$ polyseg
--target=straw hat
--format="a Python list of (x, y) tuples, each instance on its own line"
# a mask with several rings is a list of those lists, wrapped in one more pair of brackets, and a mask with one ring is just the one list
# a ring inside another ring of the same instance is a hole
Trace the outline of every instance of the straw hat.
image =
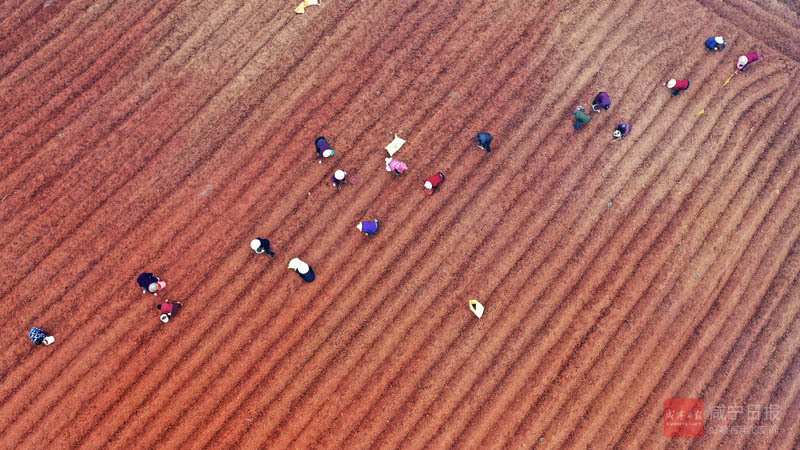
[(250, 246), (252, 250), (257, 251), (261, 247), (261, 243), (259, 239), (254, 239), (250, 242)]
[(429, 181), (425, 181), (424, 185), (425, 189), (431, 190), (433, 187), (431, 182)]
[(334, 177), (335, 179), (340, 181), (344, 180), (346, 173), (344, 170), (339, 169), (334, 173)]
[(667, 87), (670, 88), (674, 88), (677, 82), (675, 79), (670, 79), (667, 83)]

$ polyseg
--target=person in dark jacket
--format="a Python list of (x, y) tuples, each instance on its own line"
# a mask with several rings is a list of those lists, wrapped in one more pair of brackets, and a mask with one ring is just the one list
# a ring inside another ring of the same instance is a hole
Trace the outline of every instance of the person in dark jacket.
[(157, 296), (157, 292), (160, 287), (160, 279), (152, 273), (142, 273), (138, 276), (137, 281), (138, 285), (142, 288), (142, 293), (151, 293)]
[(339, 169), (338, 171), (337, 169), (331, 179), (333, 186), (335, 187), (339, 190), (341, 189), (341, 185), (346, 183), (346, 171)]
[(709, 51), (720, 51), (726, 49), (726, 42), (722, 36), (718, 36), (709, 38), (705, 41), (705, 45)]
[(579, 106), (574, 112), (575, 120), (574, 129), (577, 130), (583, 126), (589, 123), (591, 119), (589, 115), (585, 113), (583, 107)]
[(49, 345), (55, 342), (55, 338), (49, 335), (42, 329), (38, 327), (33, 327), (29, 332), (29, 337), (33, 344), (38, 345), (42, 344)]
[(320, 165), (324, 158), (328, 158), (334, 156), (334, 152), (331, 147), (326, 138), (322, 136), (316, 138), (315, 143), (316, 151)]
[(632, 125), (628, 122), (623, 122), (618, 124), (613, 133), (614, 138), (618, 140), (626, 136), (630, 131)]
[(293, 270), (306, 282), (310, 282), (314, 281), (315, 277), (314, 272), (308, 264), (298, 258), (293, 258), (288, 265), (288, 269)]
[(487, 154), (491, 154), (491, 143), (494, 137), (489, 133), (485, 132), (481, 132), (473, 138), (473, 141), (477, 143), (478, 147), (481, 149), (486, 150)]
[(250, 246), (257, 254), (266, 253), (274, 258), (275, 253), (270, 250), (270, 240), (263, 238), (256, 238), (251, 241)]
[(611, 103), (610, 96), (605, 92), (600, 92), (595, 98), (592, 103), (592, 110), (595, 112), (600, 112), (599, 108), (601, 107), (605, 110), (609, 110)]

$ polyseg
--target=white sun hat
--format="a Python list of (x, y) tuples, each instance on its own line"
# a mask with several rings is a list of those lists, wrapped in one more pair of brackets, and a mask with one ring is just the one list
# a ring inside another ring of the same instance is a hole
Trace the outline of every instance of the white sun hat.
[(716, 43), (719, 44), (724, 44), (724, 40), (722, 36), (718, 36), (714, 38)]
[(431, 182), (430, 181), (426, 181), (424, 184), (424, 187), (429, 190), (431, 190), (433, 187)]
[(334, 155), (334, 151), (330, 149), (327, 149), (322, 152), (322, 155), (325, 159)]
[(309, 265), (304, 262), (298, 258), (293, 258), (289, 264), (288, 269), (293, 270), (297, 270), (299, 273), (304, 274), (308, 273), (309, 269)]
[(674, 88), (676, 84), (677, 83), (675, 79), (670, 79), (667, 83), (667, 87), (670, 88)]
[(160, 319), (163, 323), (167, 323), (169, 320), (169, 316), (166, 314), (162, 314), (160, 315)]
[(150, 283), (148, 287), (148, 291), (151, 293), (154, 293), (158, 291), (158, 283), (156, 282), (152, 282), (154, 283)]
[(745, 66), (748, 62), (748, 57), (743, 55), (738, 58), (738, 63), (736, 64), (740, 67), (741, 67)]
[(335, 179), (340, 181), (344, 180), (346, 173), (344, 170), (338, 169), (340, 170), (336, 170), (336, 171), (334, 174)]
[(53, 336), (46, 336), (43, 340), (42, 342), (46, 345), (50, 345), (54, 343), (55, 341), (55, 337)]
[(261, 247), (261, 243), (259, 239), (254, 239), (250, 242), (250, 246), (252, 250), (257, 251)]
[(360, 231), (362, 231), (362, 224), (360, 221), (356, 226), (356, 228)]

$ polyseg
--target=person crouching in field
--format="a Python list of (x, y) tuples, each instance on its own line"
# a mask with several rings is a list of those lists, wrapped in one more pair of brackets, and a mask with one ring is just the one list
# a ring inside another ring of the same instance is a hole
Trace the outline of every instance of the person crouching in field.
[(494, 137), (489, 133), (485, 132), (481, 132), (473, 138), (473, 141), (477, 143), (477, 146), (481, 149), (486, 150), (488, 156), (491, 152), (491, 143)]
[(389, 157), (390, 158), (385, 158), (387, 172), (393, 171), (399, 175), (406, 171), (408, 168), (406, 164), (400, 160)]
[(314, 281), (315, 277), (315, 274), (311, 267), (306, 263), (298, 258), (294, 258), (289, 262), (288, 269), (293, 270), (307, 283)]
[(429, 195), (433, 192), (433, 190), (438, 188), (444, 180), (444, 174), (441, 172), (439, 172), (434, 175), (426, 179), (424, 183), (424, 186), (426, 194)]
[(600, 108), (604, 108), (602, 109), (607, 110), (610, 108), (611, 102), (609, 95), (605, 92), (600, 92), (595, 98), (592, 103), (592, 110), (595, 112), (600, 112)]
[(337, 169), (331, 179), (333, 186), (337, 188), (339, 190), (341, 189), (341, 185), (346, 183), (346, 171), (339, 169), (338, 171)]
[(321, 164), (323, 159), (328, 158), (334, 156), (334, 152), (331, 147), (326, 138), (322, 136), (316, 138), (315, 143), (316, 151), (319, 163)]
[(160, 280), (158, 277), (151, 273), (141, 273), (137, 278), (137, 283), (142, 289), (142, 293), (151, 293), (156, 296), (159, 294), (157, 292), (165, 288), (167, 284), (166, 282)]
[(370, 236), (378, 231), (379, 227), (379, 221), (364, 221), (357, 224), (356, 228), (360, 231), (364, 232), (366, 236)]
[(739, 57), (737, 63), (737, 69), (741, 71), (745, 71), (752, 63), (760, 59), (760, 54), (756, 51)]
[(589, 123), (591, 119), (589, 115), (584, 112), (584, 107), (578, 106), (574, 112), (575, 123), (574, 126), (574, 130), (577, 130)]
[(722, 36), (718, 36), (709, 38), (705, 41), (705, 45), (709, 51), (720, 51), (725, 49), (727, 44)]
[(270, 250), (270, 242), (268, 239), (260, 238), (256, 238), (251, 241), (250, 246), (257, 254), (266, 253), (274, 258), (275, 253)]
[(170, 303), (167, 299), (166, 302), (156, 305), (157, 309), (162, 313), (160, 317), (161, 321), (164, 323), (168, 322), (170, 318), (178, 312), (182, 306), (182, 302)]
[(681, 91), (688, 89), (689, 85), (689, 80), (682, 80), (670, 79), (668, 82), (664, 83), (665, 86), (673, 90), (672, 96), (676, 96), (679, 95)]
[(617, 140), (621, 139), (626, 136), (630, 131), (632, 125), (628, 122), (623, 122), (618, 124), (613, 133), (613, 137)]
[(29, 337), (33, 344), (38, 345), (42, 344), (49, 345), (55, 342), (55, 338), (49, 335), (42, 329), (38, 327), (33, 327), (29, 332)]

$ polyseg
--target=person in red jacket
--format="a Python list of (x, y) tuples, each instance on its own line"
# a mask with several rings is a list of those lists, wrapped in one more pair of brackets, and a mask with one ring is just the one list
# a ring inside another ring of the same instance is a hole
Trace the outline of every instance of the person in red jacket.
[(672, 94), (674, 96), (678, 95), (682, 91), (688, 89), (689, 85), (689, 80), (681, 80), (671, 79), (667, 82), (663, 84), (674, 91)]
[(424, 187), (427, 195), (430, 195), (434, 189), (438, 188), (438, 187), (444, 180), (444, 174), (441, 172), (439, 172), (434, 175), (426, 179), (424, 183)]
[(163, 323), (168, 322), (170, 317), (174, 315), (179, 311), (182, 306), (182, 302), (170, 303), (168, 299), (166, 302), (156, 305), (157, 309), (159, 309), (162, 313), (160, 317)]

